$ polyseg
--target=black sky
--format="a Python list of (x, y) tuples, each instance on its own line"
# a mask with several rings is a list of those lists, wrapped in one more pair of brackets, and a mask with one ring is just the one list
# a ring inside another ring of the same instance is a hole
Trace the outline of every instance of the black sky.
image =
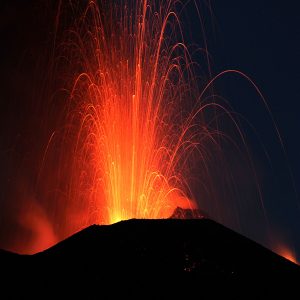
[[(272, 128), (272, 124), (262, 105), (256, 104), (259, 100), (244, 80), (227, 80), (223, 86), (221, 93), (230, 99), (236, 110), (240, 112), (254, 125), (270, 155), (271, 168), (265, 167), (264, 182), (264, 199), (269, 214), (293, 242), (299, 256), (300, 244), (300, 204), (298, 195), (300, 183), (300, 146), (299, 137), (300, 121), (299, 116), (300, 102), (300, 48), (299, 5), (298, 1), (238, 1), (230, 0), (228, 1), (212, 1), (213, 12), (215, 16), (216, 32), (216, 40), (211, 43), (211, 47), (215, 71), (226, 69), (238, 69), (250, 76), (258, 86), (269, 104), (273, 116), (281, 134), (286, 152), (286, 157)], [(253, 142), (251, 147), (254, 149), (258, 146)], [(265, 161), (260, 161), (263, 166)]]

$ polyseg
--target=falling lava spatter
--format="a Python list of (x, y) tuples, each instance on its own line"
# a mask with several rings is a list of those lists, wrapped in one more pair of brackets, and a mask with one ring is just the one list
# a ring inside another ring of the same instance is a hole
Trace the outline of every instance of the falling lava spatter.
[(176, 14), (172, 11), (173, 1), (167, 1), (157, 7), (148, 1), (141, 1), (135, 6), (129, 1), (119, 5), (111, 4), (104, 1), (103, 8), (91, 1), (73, 30), (73, 36), (69, 37), (74, 43), (71, 48), (64, 51), (78, 51), (77, 62), (82, 70), (76, 77), (68, 100), (70, 113), (66, 122), (77, 130), (72, 159), (72, 168), (68, 198), (73, 202), (86, 202), (88, 207), (94, 210), (95, 223), (110, 224), (120, 220), (132, 218), (168, 218), (178, 206), (185, 208), (194, 207), (195, 203), (187, 198), (187, 190), (179, 170), (185, 168), (182, 154), (194, 145), (187, 135), (190, 121), (180, 117), (180, 105), (190, 92), (185, 73), (190, 73), (188, 55), (183, 44), (173, 40), (179, 28)]
[[(57, 10), (55, 40), (52, 56), (52, 78), (60, 78), (60, 83), (56, 92), (50, 91), (48, 106), (63, 103), (57, 116), (51, 117), (57, 121), (48, 137), (39, 169), (36, 187), (39, 191), (35, 208), (29, 211), (38, 220), (43, 217), (42, 223), (50, 230), (52, 244), (91, 224), (110, 224), (121, 220), (133, 218), (169, 218), (177, 207), (192, 209), (197, 208), (187, 178), (193, 155), (199, 143), (199, 130), (194, 119), (201, 116), (203, 110), (197, 101), (199, 95), (189, 50), (185, 45), (176, 5), (177, 1), (170, 0), (161, 2), (143, 0), (138, 2), (126, 1), (117, 4), (110, 1), (90, 1), (86, 4), (61, 1)], [(20, 217), (23, 226), (35, 230), (22, 213)], [(43, 240), (29, 253), (45, 248)], [(202, 138), (210, 137), (211, 132), (202, 130)]]

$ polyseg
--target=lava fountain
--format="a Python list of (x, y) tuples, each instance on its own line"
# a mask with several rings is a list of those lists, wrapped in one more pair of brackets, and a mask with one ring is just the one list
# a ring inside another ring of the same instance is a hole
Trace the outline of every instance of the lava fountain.
[(68, 95), (66, 103), (65, 126), (58, 131), (54, 132), (48, 143), (46, 156), (59, 146), (59, 174), (69, 174), (66, 194), (68, 210), (75, 208), (79, 224), (109, 224), (129, 218), (169, 218), (177, 206), (184, 208), (192, 208), (196, 207), (184, 178), (182, 170), (188, 170), (187, 158), (197, 144), (192, 114), (182, 111), (190, 97), (195, 98), (192, 81), (194, 80), (189, 53), (183, 41), (183, 37), (178, 17), (174, 10), (176, 1), (166, 1), (160, 2), (143, 0), (138, 2), (124, 1), (113, 5), (111, 1), (89, 2), (81, 15), (70, 28), (64, 31), (64, 38), (57, 48), (57, 52), (62, 60), (67, 58), (68, 80), (73, 85), (65, 87)]

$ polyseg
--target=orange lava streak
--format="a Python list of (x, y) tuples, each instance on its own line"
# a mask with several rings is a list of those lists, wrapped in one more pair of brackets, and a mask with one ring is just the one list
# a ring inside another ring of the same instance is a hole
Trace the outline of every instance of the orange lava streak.
[[(179, 27), (176, 15), (171, 9), (173, 1), (165, 1), (159, 8), (145, 0), (138, 3), (137, 7), (130, 7), (130, 2), (119, 7), (106, 3), (106, 12), (91, 1), (83, 16), (73, 30), (72, 43), (80, 54), (78, 64), (83, 71), (77, 76), (70, 95), (71, 116), (69, 122), (79, 128), (73, 158), (73, 165), (69, 198), (76, 202), (87, 201), (95, 213), (95, 223), (108, 224), (131, 218), (169, 218), (177, 205), (186, 208), (195, 206), (194, 202), (188, 199), (185, 192), (187, 189), (178, 171), (184, 167), (180, 154), (185, 144), (193, 144), (182, 133), (188, 131), (184, 126), (184, 119), (178, 118), (179, 106), (186, 96), (185, 71), (189, 63), (186, 51), (182, 45), (181, 41), (173, 42)], [(76, 123), (79, 118), (81, 123)]]
[(297, 260), (295, 250), (293, 248), (289, 248), (289, 247), (283, 244), (278, 248), (276, 249), (276, 253), (277, 253), (285, 258), (290, 261), (296, 264), (299, 264)]

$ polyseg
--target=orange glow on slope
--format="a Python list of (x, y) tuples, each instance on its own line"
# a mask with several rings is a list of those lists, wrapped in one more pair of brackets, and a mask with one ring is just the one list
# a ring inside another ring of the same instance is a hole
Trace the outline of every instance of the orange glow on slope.
[(48, 248), (55, 244), (59, 241), (54, 232), (53, 233), (53, 228), (45, 213), (41, 207), (35, 201), (31, 201), (30, 210), (23, 208), (20, 217), (20, 222), (24, 229), (30, 231), (32, 238), (32, 242), (29, 246), (26, 242), (19, 241), (17, 245), (14, 246), (19, 249), (18, 253), (23, 254), (33, 254), (39, 252)]
[(295, 250), (294, 252), (293, 249), (291, 249), (286, 246), (282, 245), (278, 250), (277, 253), (285, 258), (290, 261), (296, 264), (299, 264), (296, 258)]

